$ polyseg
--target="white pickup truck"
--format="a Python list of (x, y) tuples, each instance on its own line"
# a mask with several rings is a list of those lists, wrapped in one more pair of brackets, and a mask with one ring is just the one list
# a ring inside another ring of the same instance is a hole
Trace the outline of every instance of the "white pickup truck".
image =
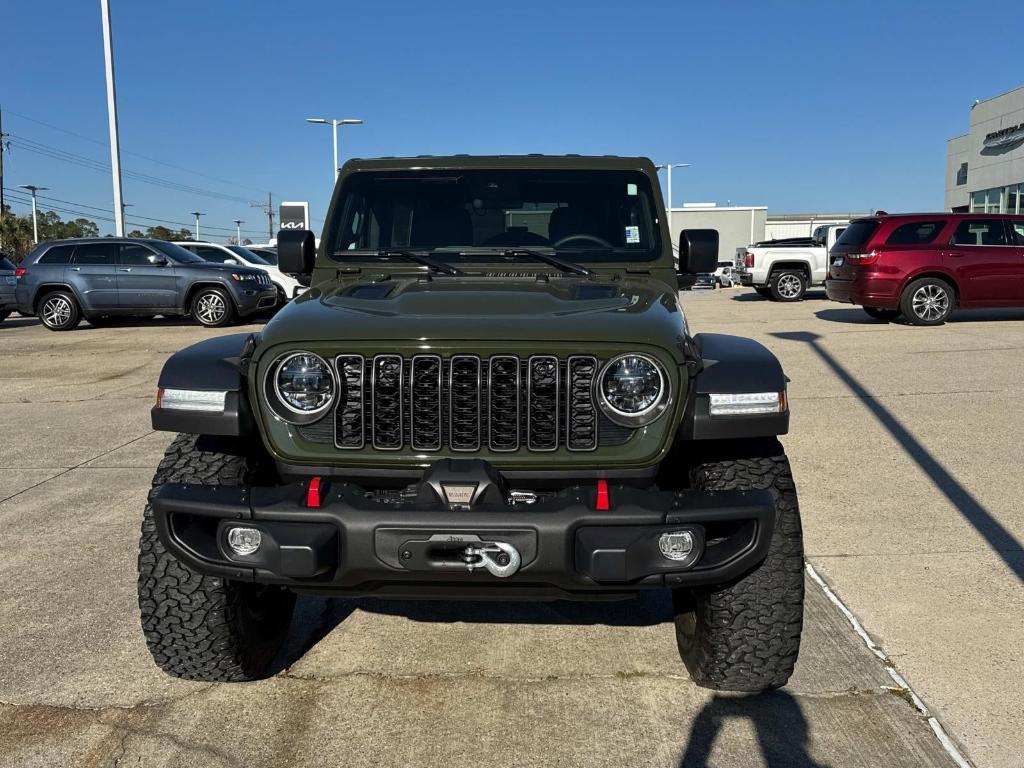
[(740, 285), (752, 287), (761, 295), (776, 301), (788, 302), (801, 300), (809, 287), (823, 284), (828, 274), (829, 261), (828, 252), (845, 228), (847, 224), (830, 224), (816, 227), (810, 237), (783, 239), (759, 242), (736, 250), (735, 271)]

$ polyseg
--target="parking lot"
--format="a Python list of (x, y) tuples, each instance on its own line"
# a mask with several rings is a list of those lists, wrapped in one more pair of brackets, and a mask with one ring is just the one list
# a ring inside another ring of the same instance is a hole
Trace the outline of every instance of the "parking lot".
[(153, 666), (139, 628), (135, 592), (135, 560), (140, 514), (154, 469), (172, 436), (150, 431), (148, 413), (161, 364), (173, 351), (212, 333), (187, 322), (162, 320), (52, 334), (33, 320), (11, 317), (0, 328), (0, 762), (6, 765), (452, 765), (495, 762), (504, 765), (955, 766), (912, 694), (897, 683), (902, 675), (959, 748), (978, 766), (1020, 766), (1024, 745), (1024, 618), (1024, 475), (1020, 471), (1024, 310), (963, 313), (941, 328), (919, 328), (873, 321), (858, 308), (829, 303), (820, 292), (797, 304), (774, 304), (743, 288), (684, 295), (691, 329), (754, 337), (778, 354), (789, 376), (793, 419), (787, 445), (800, 493), (808, 561), (880, 647), (875, 654), (816, 581), (808, 581), (804, 643), (796, 674), (784, 690), (757, 697), (716, 694), (693, 686), (677, 657), (665, 596), (607, 605), (431, 603), (303, 599), (275, 676), (254, 684), (211, 685), (172, 680)]

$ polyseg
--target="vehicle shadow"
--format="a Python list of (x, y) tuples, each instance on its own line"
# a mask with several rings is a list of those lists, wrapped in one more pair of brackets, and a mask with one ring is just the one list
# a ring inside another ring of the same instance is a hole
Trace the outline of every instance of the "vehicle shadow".
[(290, 667), (350, 616), (356, 609), (379, 614), (404, 617), (417, 622), (446, 623), (637, 626), (649, 626), (671, 622), (674, 618), (668, 592), (658, 590), (646, 592), (628, 600), (589, 602), (560, 601), (540, 602), (450, 600), (388, 600), (372, 598), (335, 598), (299, 597), (288, 638), (268, 674), (276, 674)]
[(753, 726), (765, 765), (771, 768), (828, 768), (825, 764), (815, 761), (807, 752), (809, 730), (807, 722), (797, 700), (787, 692), (779, 690), (755, 695), (715, 694), (692, 721), (688, 741), (679, 762), (679, 768), (705, 768), (713, 765), (710, 761), (712, 750), (719, 733), (728, 721), (747, 721)]
[[(748, 289), (744, 292), (732, 296), (732, 301), (745, 302), (770, 302), (772, 300), (757, 293), (752, 289)], [(828, 298), (824, 290), (813, 289), (806, 291), (803, 301), (827, 300)]]
[[(975, 322), (1024, 321), (1024, 309), (1009, 308), (1001, 309), (956, 310), (946, 322), (950, 324)], [(899, 319), (891, 321), (878, 320), (867, 315), (862, 309), (858, 308), (842, 308), (821, 310), (815, 313), (816, 317), (825, 321), (849, 324), (870, 324), (881, 325), (891, 323), (905, 325), (906, 323)]]
[(16, 318), (9, 317), (0, 324), (0, 330), (7, 328), (29, 327), (35, 325), (41, 325), (41, 321), (34, 317), (28, 317), (20, 316)]
[(879, 400), (831, 354), (820, 343), (821, 336), (811, 332), (781, 332), (769, 334), (782, 340), (806, 343), (814, 352), (875, 417), (936, 487), (985, 541), (1015, 576), (1024, 583), (1024, 559), (1021, 555), (1022, 543), (985, 508), (913, 435), (885, 405)]

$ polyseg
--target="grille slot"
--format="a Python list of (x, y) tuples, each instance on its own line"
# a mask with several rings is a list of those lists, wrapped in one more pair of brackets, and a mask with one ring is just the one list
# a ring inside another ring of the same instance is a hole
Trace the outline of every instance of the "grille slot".
[(567, 388), (566, 395), (566, 445), (569, 450), (578, 451), (594, 450), (598, 444), (598, 426), (597, 415), (593, 398), (593, 384), (597, 369), (597, 358), (590, 356), (571, 356), (568, 360)]
[(365, 444), (365, 423), (363, 402), (364, 384), (364, 358), (360, 355), (341, 355), (336, 358), (335, 363), (339, 381), (339, 402), (335, 411), (335, 446), (344, 449), (362, 449)]
[(519, 407), (520, 395), (519, 358), (511, 355), (503, 355), (490, 358), (488, 382), (489, 407), (488, 412), (489, 436), (489, 447), (495, 451), (516, 451), (519, 447), (519, 436), (520, 422)]
[(403, 445), (403, 407), (402, 403), (403, 385), (404, 361), (400, 355), (376, 355), (373, 360), (372, 383), (372, 411), (373, 447), (382, 450), (399, 450)]
[(418, 355), (412, 358), (411, 367), (410, 394), (410, 444), (414, 450), (434, 451), (441, 449), (442, 399), (442, 362), (440, 357), (435, 355)]
[(475, 451), (480, 449), (482, 432), (481, 425), (481, 361), (479, 357), (466, 355), (452, 356), (450, 363), (449, 402), (450, 435), (449, 444), (452, 449), (458, 451)]
[[(485, 448), (495, 452), (548, 452), (563, 448), (572, 451), (592, 451), (603, 445), (620, 445), (633, 435), (633, 429), (618, 429), (601, 417), (594, 400), (594, 384), (601, 363), (596, 356), (574, 355), (564, 358), (544, 353), (526, 358), (505, 354), (483, 359), (473, 354), (455, 355), (446, 359), (430, 353), (403, 358), (400, 354), (381, 354), (371, 357), (344, 353), (334, 359), (339, 381), (339, 400), (333, 414), (334, 445), (341, 449), (373, 448), (384, 451), (402, 450), (475, 452)], [(303, 433), (304, 438), (316, 441), (316, 435)]]

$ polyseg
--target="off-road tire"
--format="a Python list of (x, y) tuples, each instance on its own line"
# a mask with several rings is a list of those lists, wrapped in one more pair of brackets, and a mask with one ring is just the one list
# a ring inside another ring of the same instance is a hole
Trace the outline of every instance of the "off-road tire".
[[(215, 287), (209, 287), (198, 290), (192, 299), (191, 306), (191, 314), (196, 321), (205, 327), (213, 328), (226, 326), (234, 319), (235, 309), (232, 299), (224, 289)], [(204, 309), (204, 302), (218, 303), (222, 311), (214, 316)]]
[[(295, 603), (295, 595), (281, 588), (233, 581), (197, 574), (165, 549), (157, 534), (151, 505), (147, 503), (144, 511), (138, 559), (138, 594), (143, 632), (155, 663), (168, 674), (189, 680), (210, 681), (248, 681), (263, 677), (286, 637)], [(152, 482), (154, 489), (167, 482), (185, 482), (198, 485), (225, 486), (244, 484), (254, 464), (244, 456), (222, 450), (220, 445), (204, 446), (198, 436), (181, 434), (169, 446)]]
[(864, 306), (862, 308), (866, 314), (875, 319), (887, 322), (892, 321), (900, 317), (901, 313), (900, 309), (890, 309)]
[[(925, 277), (913, 281), (904, 289), (900, 301), (900, 310), (906, 322), (912, 325), (927, 326), (941, 325), (949, 318), (956, 306), (956, 292), (951, 284), (941, 278)], [(937, 306), (935, 312), (924, 309), (928, 304), (918, 302), (919, 297), (925, 302), (930, 294), (943, 306)]]
[[(46, 328), (53, 331), (68, 331), (77, 327), (82, 317), (81, 310), (73, 294), (67, 291), (58, 290), (48, 292), (39, 299), (37, 305), (37, 316)], [(61, 307), (59, 311), (55, 308), (58, 301)]]
[(789, 680), (798, 656), (802, 628), (804, 587), (802, 534), (796, 491), (787, 458), (777, 440), (769, 440), (746, 453), (750, 458), (730, 458), (695, 465), (690, 472), (693, 487), (706, 490), (732, 490), (769, 489), (776, 500), (777, 520), (766, 559), (748, 574), (723, 585), (673, 591), (676, 633), (679, 652), (695, 684), (718, 690), (757, 692), (780, 687)]
[(757, 294), (765, 298), (772, 299), (771, 289), (766, 286), (754, 286), (754, 289)]
[(801, 270), (787, 269), (780, 269), (775, 271), (770, 275), (768, 288), (772, 299), (781, 302), (792, 302), (801, 301), (806, 293), (808, 283), (806, 275)]

